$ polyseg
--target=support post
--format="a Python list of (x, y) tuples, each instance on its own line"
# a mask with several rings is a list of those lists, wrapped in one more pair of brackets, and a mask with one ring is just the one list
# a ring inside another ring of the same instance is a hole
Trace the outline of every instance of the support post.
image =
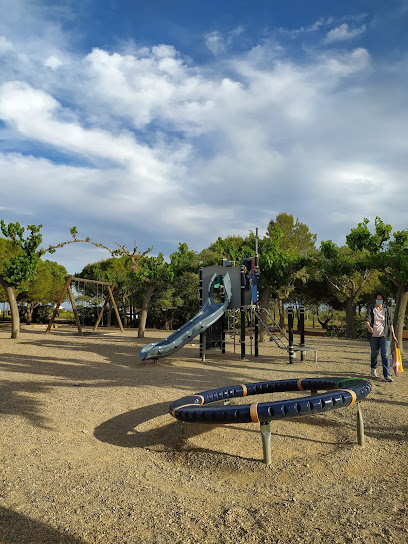
[[(108, 294), (106, 297), (103, 305), (96, 322), (94, 326), (93, 331), (97, 331), (98, 327), (103, 316), (104, 311), (109, 301), (110, 297), (109, 291), (108, 290)], [(115, 282), (113, 282), (111, 286), (112, 294), (115, 284)]]
[(255, 357), (258, 357), (259, 355), (259, 320), (257, 315), (255, 315), (254, 328), (254, 353)]
[(263, 451), (264, 461), (267, 466), (271, 463), (271, 426), (270, 422), (260, 422), (260, 429), (262, 440)]
[(202, 341), (201, 358), (201, 359), (204, 363), (205, 359), (206, 347), (206, 332), (202, 333), (201, 332)]
[[(255, 314), (255, 326), (254, 330), (255, 342), (255, 357), (259, 357), (259, 321), (258, 314)], [(258, 271), (259, 260), (258, 251), (258, 229), (256, 229), (256, 244), (255, 265), (255, 269), (257, 273)], [(257, 296), (256, 307), (258, 310), (258, 297), (259, 295), (257, 291)]]
[[(299, 311), (299, 315), (298, 326), (300, 334), (300, 342), (299, 346), (304, 348), (305, 344), (305, 311), (304, 306), (300, 306)], [(304, 359), (304, 352), (305, 351), (301, 350), (301, 361), (305, 360)]]
[[(199, 301), (200, 309), (202, 308), (203, 304), (203, 267), (200, 267), (199, 272)], [(200, 350), (199, 354), (201, 359), (203, 356), (204, 351), (203, 347), (203, 343), (205, 340), (203, 333), (200, 333)]]
[[(224, 354), (226, 353), (226, 337), (225, 333), (227, 325), (226, 322), (226, 312), (224, 312), (221, 318), (221, 353)], [(226, 264), (226, 260), (224, 257), (222, 260), (222, 265), (224, 268)], [(226, 294), (225, 293), (225, 287), (223, 291), (224, 292), (222, 300), (224, 302)]]
[(241, 265), (241, 305), (240, 309), (241, 323), (241, 359), (245, 358), (245, 267)]
[(82, 336), (83, 334), (82, 328), (80, 322), (77, 310), (75, 304), (74, 298), (69, 283), (67, 287), (67, 288), (70, 301), (74, 315), (74, 316), (78, 330), (78, 334)]
[(288, 323), (289, 341), (289, 345), (288, 349), (289, 355), (289, 362), (291, 365), (294, 361), (294, 341), (293, 337), (294, 337), (293, 333), (294, 319), (294, 312), (293, 307), (289, 307), (288, 310)]
[(357, 402), (357, 437), (358, 443), (361, 447), (365, 445), (364, 424), (362, 410), (361, 412), (360, 402)]
[(119, 313), (114, 299), (112, 290), (110, 286), (111, 285), (107, 285), (107, 289), (110, 297), (111, 303), (113, 306), (115, 312), (119, 327), (122, 333), (123, 332), (124, 332)]
[[(59, 299), (53, 312), (51, 319), (45, 332), (45, 334), (49, 333), (50, 330), (57, 314), (60, 306), (64, 300), (66, 295), (67, 290), (72, 278), (73, 277), (69, 276), (66, 278), (66, 282), (62, 291)], [(4, 319), (4, 306), (3, 308), (3, 321)]]

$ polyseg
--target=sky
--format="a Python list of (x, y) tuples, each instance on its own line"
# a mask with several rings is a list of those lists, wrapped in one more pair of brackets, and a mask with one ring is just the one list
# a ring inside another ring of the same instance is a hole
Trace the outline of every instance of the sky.
[[(76, 225), (80, 238), (89, 238), (114, 249), (118, 244), (132, 250), (135, 242), (141, 251), (153, 246), (152, 254), (171, 255), (182, 241), (195, 251), (205, 249), (220, 236), (245, 235), (257, 228), (262, 237), (269, 221), (282, 211), (294, 215), (317, 235), (318, 242), (330, 239), (342, 246), (349, 231), (367, 217), (372, 225), (377, 215), (396, 230), (408, 228), (408, 0), (176, 0), (0, 0), (0, 218), (7, 222), (42, 225), (43, 247), (70, 239), (69, 228)], [(85, 244), (71, 244), (50, 257), (66, 267), (70, 274), (79, 273), (86, 264), (111, 257), (108, 251)]]

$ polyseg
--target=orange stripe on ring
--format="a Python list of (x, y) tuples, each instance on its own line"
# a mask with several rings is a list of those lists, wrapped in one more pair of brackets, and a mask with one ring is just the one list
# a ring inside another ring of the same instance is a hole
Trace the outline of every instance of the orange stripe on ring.
[[(179, 406), (174, 409), (171, 413), (172, 416), (176, 418), (175, 414), (177, 410), (187, 407), (196, 406), (198, 405), (196, 404), (192, 403), (194, 404), (188, 404)], [(199, 395), (194, 395), (198, 398), (201, 399), (201, 402), (199, 406), (201, 406), (204, 404), (205, 400), (203, 396)]]
[(247, 396), (247, 389), (246, 385), (242, 384), (241, 385), (243, 391), (243, 395), (242, 395), (243, 397)]
[(302, 383), (303, 379), (299, 379), (297, 382), (297, 386), (300, 391), (305, 391), (303, 387), (302, 388)]
[(357, 399), (357, 395), (356, 394), (353, 390), (345, 389), (336, 389), (339, 391), (343, 391), (348, 392), (350, 393), (352, 397), (352, 401), (351, 402), (348, 406), (350, 406), (355, 403)]
[(255, 403), (250, 405), (250, 413), (251, 421), (255, 423), (260, 422), (257, 409), (258, 407), (258, 403)]

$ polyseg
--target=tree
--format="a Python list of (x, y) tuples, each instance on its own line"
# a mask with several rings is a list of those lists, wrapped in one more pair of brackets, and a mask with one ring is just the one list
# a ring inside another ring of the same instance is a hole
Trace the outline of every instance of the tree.
[(200, 255), (203, 266), (221, 265), (222, 259), (227, 259), (232, 263), (239, 266), (243, 261), (243, 260), (251, 257), (255, 252), (255, 245), (251, 243), (255, 236), (251, 237), (243, 238), (239, 236), (227, 236), (225, 239), (219, 238), (206, 249), (202, 251)]
[(31, 324), (34, 310), (41, 304), (55, 304), (58, 300), (65, 281), (65, 277), (67, 274), (66, 268), (52, 261), (47, 260), (45, 261), (40, 261), (37, 268), (35, 277), (27, 283), (27, 289), (22, 291), (17, 297), (17, 300), (25, 303), (27, 312), (27, 323)]
[(270, 233), (278, 228), (281, 233), (279, 244), (280, 249), (289, 251), (295, 254), (305, 255), (309, 252), (314, 249), (317, 237), (316, 234), (311, 233), (308, 226), (297, 218), (294, 220), (293, 215), (282, 212), (277, 215), (275, 219), (270, 221), (267, 228), (267, 232)]
[[(281, 213), (276, 216), (275, 220), (271, 220), (268, 225), (266, 235), (260, 242), (260, 264), (261, 274), (260, 278), (261, 306), (268, 309), (270, 298), (274, 295), (277, 300), (279, 311), (279, 324), (282, 330), (285, 326), (284, 317), (284, 307), (294, 289), (296, 281), (306, 282), (308, 275), (306, 267), (307, 261), (307, 255), (313, 250), (317, 235), (311, 233), (307, 225), (294, 218), (291, 214)], [(261, 340), (266, 335), (261, 330)]]
[(164, 326), (165, 330), (171, 330), (173, 322), (175, 311), (179, 308), (183, 306), (183, 299), (177, 294), (174, 286), (168, 286), (164, 289), (161, 289), (154, 301), (157, 309), (163, 313), (164, 321)]
[(346, 238), (348, 246), (354, 251), (366, 249), (366, 266), (372, 269), (376, 269), (380, 271), (395, 285), (396, 291), (395, 304), (394, 327), (401, 351), (403, 348), (403, 334), (404, 320), (408, 302), (408, 230), (399, 231), (392, 233), (392, 226), (383, 222), (378, 216), (375, 220), (375, 232), (371, 233), (368, 227), (369, 220), (365, 218), (356, 228), (352, 229), (350, 233)]
[(70, 229), (72, 240), (65, 241), (49, 247), (45, 249), (39, 247), (42, 240), (42, 236), (40, 232), (42, 225), (28, 225), (29, 236), (24, 235), (26, 229), (17, 222), (6, 225), (2, 219), (0, 223), (2, 233), (6, 238), (2, 243), (2, 259), (0, 265), (0, 284), (5, 290), (10, 307), (12, 322), (12, 329), (11, 336), (13, 339), (18, 338), (20, 331), (20, 322), (15, 290), (23, 291), (27, 289), (27, 282), (35, 277), (35, 274), (41, 258), (46, 252), (55, 253), (57, 248), (61, 248), (68, 244), (84, 242), (107, 249), (113, 255), (118, 255), (122, 250), (121, 246), (118, 250), (112, 250), (101, 244), (92, 241), (88, 238), (81, 240), (77, 238), (77, 229), (75, 226)]
[(149, 305), (154, 291), (161, 285), (168, 285), (173, 279), (174, 275), (169, 264), (165, 262), (163, 254), (159, 253), (158, 257), (144, 257), (140, 267), (140, 271), (145, 284), (145, 290), (139, 324), (138, 335), (140, 338), (144, 337), (147, 317)]
[[(136, 292), (141, 290), (142, 284), (141, 280), (135, 273), (132, 268), (130, 259), (123, 254), (121, 257), (113, 257), (99, 262), (86, 265), (82, 271), (76, 276), (84, 278), (111, 283), (115, 282), (115, 299), (122, 311), (124, 326), (127, 326), (127, 315), (131, 300), (135, 298)], [(90, 284), (87, 288), (90, 293), (95, 296), (99, 288), (95, 285)], [(110, 312), (108, 318), (108, 327), (110, 324)]]
[(337, 295), (340, 302), (344, 303), (346, 311), (346, 333), (348, 338), (356, 338), (354, 319), (356, 314), (356, 305), (363, 295), (365, 291), (369, 286), (369, 281), (373, 276), (373, 272), (369, 267), (365, 266), (366, 258), (366, 254), (365, 250), (359, 251), (354, 251), (346, 246), (339, 247), (330, 240), (321, 243), (320, 252), (317, 257), (316, 264), (325, 276)]
[[(3, 257), (0, 270), (0, 283), (6, 293), (11, 312), (12, 326), (11, 337), (15, 339), (19, 336), (20, 325), (18, 308), (16, 298), (15, 289), (26, 290), (28, 281), (34, 278), (40, 259), (40, 253), (38, 248), (42, 240), (40, 232), (41, 226), (28, 225), (29, 235), (24, 237), (25, 228), (18, 223), (10, 223), (6, 226), (3, 220), (1, 220), (1, 230), (6, 239), (2, 242), (3, 248)], [(5, 249), (7, 252), (7, 257), (4, 253)]]

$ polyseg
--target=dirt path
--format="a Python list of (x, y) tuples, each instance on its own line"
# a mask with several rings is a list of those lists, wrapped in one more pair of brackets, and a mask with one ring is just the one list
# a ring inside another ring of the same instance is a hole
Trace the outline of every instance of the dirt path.
[(259, 424), (208, 426), (177, 423), (167, 412), (169, 403), (185, 395), (222, 386), (276, 379), (335, 376), (369, 376), (369, 348), (367, 342), (314, 338), (306, 341), (319, 349), (317, 366), (311, 353), (306, 361), (289, 365), (287, 355), (268, 342), (260, 345), (260, 357), (242, 360), (229, 344), (225, 355), (209, 351), (206, 362), (199, 361), (197, 342), (182, 349), (177, 356), (150, 363), (141, 363), (137, 353), (143, 344), (165, 336), (162, 332), (148, 331), (146, 339), (137, 339), (135, 331), (75, 335), (75, 328), (57, 328), (45, 337), (43, 329), (26, 329), (18, 341), (10, 340), (8, 330), (0, 329), (1, 428), (0, 542), (5, 544), (70, 543), (142, 544), (282, 543), (404, 543), (408, 542), (407, 499), (407, 471), (408, 371), (391, 383), (374, 379), (372, 392), (362, 403), (366, 434), (366, 447), (356, 445), (356, 406), (315, 416), (273, 422), (271, 466), (263, 465)]

